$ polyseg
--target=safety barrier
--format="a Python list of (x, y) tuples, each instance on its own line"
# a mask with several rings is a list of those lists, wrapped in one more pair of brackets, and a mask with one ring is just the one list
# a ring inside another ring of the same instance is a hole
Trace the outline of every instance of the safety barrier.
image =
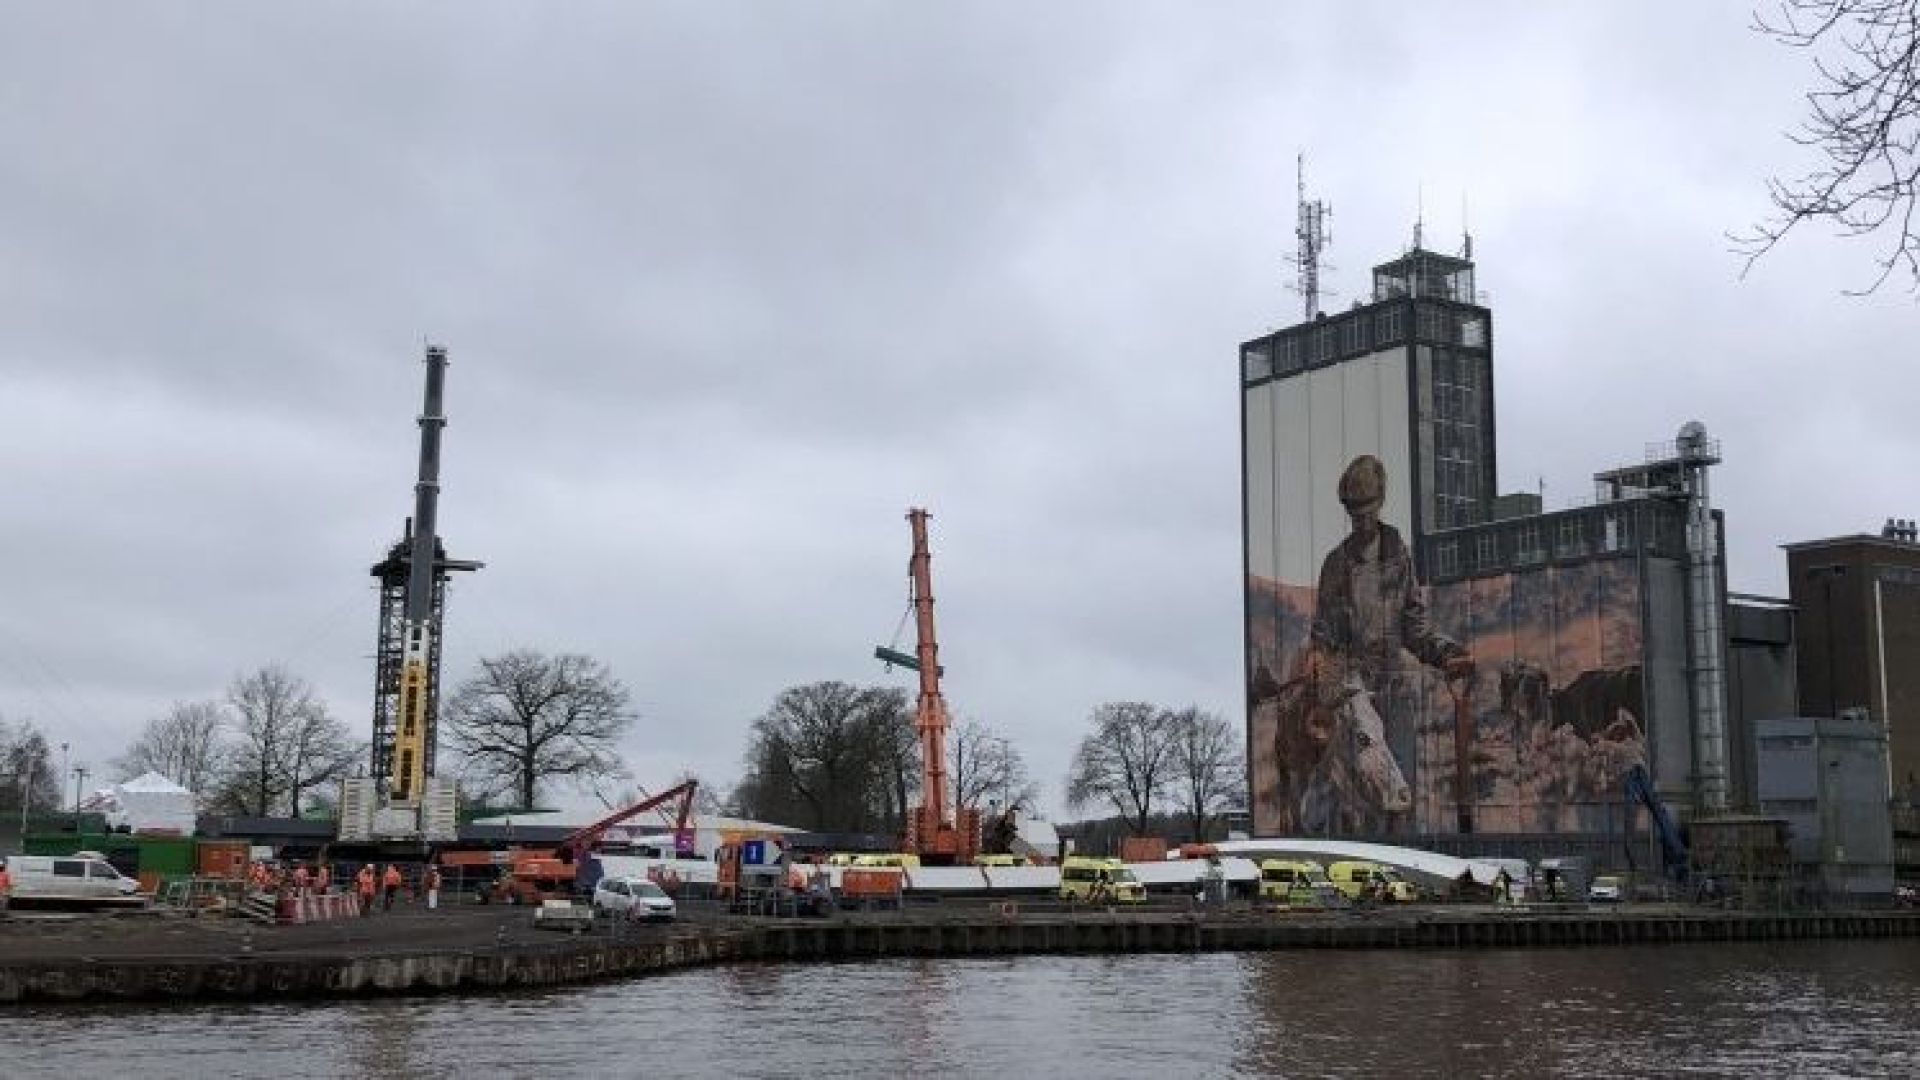
[(361, 914), (359, 897), (352, 893), (332, 893), (320, 895), (310, 893), (282, 896), (278, 921), (288, 924), (299, 924), (355, 918)]

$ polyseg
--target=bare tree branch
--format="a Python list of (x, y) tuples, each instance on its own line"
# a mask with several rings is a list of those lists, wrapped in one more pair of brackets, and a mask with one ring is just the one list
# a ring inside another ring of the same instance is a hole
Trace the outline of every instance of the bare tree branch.
[(1100, 705), (1091, 716), (1094, 731), (1082, 739), (1068, 777), (1067, 800), (1075, 808), (1103, 800), (1131, 821), (1138, 835), (1146, 833), (1149, 816), (1166, 797), (1170, 779), (1172, 752), (1172, 728), (1167, 711), (1143, 702), (1117, 702)]
[(1201, 843), (1209, 839), (1212, 816), (1244, 797), (1244, 768), (1239, 737), (1221, 716), (1190, 706), (1171, 714), (1173, 782), (1190, 820), (1194, 840)]
[(1031, 808), (1038, 800), (1038, 786), (1031, 780), (1023, 757), (1010, 741), (988, 724), (969, 718), (961, 721), (953, 727), (949, 771), (956, 806), (972, 806), (984, 811), (995, 804), (1001, 812)]
[(139, 736), (113, 764), (122, 781), (150, 771), (159, 773), (192, 791), (201, 802), (207, 802), (224, 762), (226, 733), (230, 723), (225, 706), (219, 701), (177, 702), (165, 714), (149, 721)]
[(904, 823), (907, 805), (918, 786), (916, 738), (904, 693), (897, 689), (859, 688), (843, 682), (829, 681), (788, 688), (777, 697), (768, 712), (754, 721), (742, 779), (733, 796), (743, 814), (803, 826), (819, 831), (896, 833)]
[(581, 654), (548, 655), (525, 649), (480, 660), (478, 671), (459, 688), (446, 704), (443, 726), (447, 746), (462, 758), (466, 773), (485, 788), (515, 793), (522, 807), (533, 807), (543, 784), (558, 779), (581, 784), (622, 774), (623, 767), (615, 745), (634, 721), (629, 692), (603, 663)]
[(1767, 189), (1775, 214), (1733, 239), (1746, 256), (1743, 275), (1799, 225), (1816, 220), (1829, 222), (1842, 236), (1886, 235), (1877, 278), (1854, 295), (1873, 292), (1901, 270), (1920, 292), (1920, 236), (1915, 227), (1915, 203), (1920, 174), (1920, 0), (1778, 0), (1772, 18), (1755, 15), (1753, 29), (1782, 44), (1812, 53), (1816, 84), (1806, 95), (1807, 115), (1789, 140), (1812, 151), (1821, 162), (1794, 179), (1770, 178)]
[(316, 707), (297, 714), (287, 733), (284, 764), (290, 814), (297, 818), (303, 814), (303, 796), (346, 775), (365, 752), (365, 744), (354, 740), (343, 723), (331, 715), (324, 705), (316, 702)]
[(278, 665), (268, 665), (234, 680), (227, 697), (235, 739), (213, 799), (215, 805), (232, 812), (263, 817), (285, 811), (298, 815), (300, 794), (310, 783), (314, 764), (308, 759), (318, 751), (324, 733), (331, 732), (340, 740), (346, 739), (344, 728), (331, 718), (308, 682)]

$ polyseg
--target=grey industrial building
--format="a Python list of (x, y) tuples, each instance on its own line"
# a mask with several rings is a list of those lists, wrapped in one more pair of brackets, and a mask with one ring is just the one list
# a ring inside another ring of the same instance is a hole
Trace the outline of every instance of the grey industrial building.
[[(1478, 301), (1473, 260), (1416, 247), (1374, 269), (1371, 300), (1246, 342), (1240, 348), (1249, 784), (1257, 832), (1364, 835), (1457, 850), (1588, 851), (1614, 862), (1648, 817), (1629, 801), (1627, 775), (1638, 765), (1674, 814), (1719, 813), (1751, 795), (1747, 772), (1733, 764), (1752, 748), (1728, 730), (1732, 703), (1762, 707), (1731, 692), (1721, 519), (1710, 504), (1706, 480), (1719, 448), (1697, 423), (1628, 466), (1597, 474), (1593, 504), (1546, 513), (1534, 495), (1497, 495), (1492, 312)], [(1306, 714), (1304, 683), (1324, 676), (1328, 656), (1374, 707), (1408, 790), (1404, 800), (1349, 787), (1329, 812), (1324, 789), (1331, 756)], [(1356, 468), (1386, 477), (1376, 511), (1386, 540), (1366, 540), (1342, 503)], [(1420, 588), (1403, 595), (1391, 564), (1375, 576), (1366, 547), (1389, 559), (1402, 541)], [(1476, 679), (1462, 688), (1439, 663), (1464, 649), (1476, 659)], [(1335, 619), (1321, 610), (1329, 596), (1353, 613)], [(1376, 600), (1395, 609), (1382, 617), (1363, 610)]]
[[(1887, 760), (1895, 783), (1920, 792), (1920, 548), (1910, 528), (1789, 547), (1791, 599), (1727, 593), (1722, 522), (1707, 485), (1721, 450), (1702, 425), (1691, 422), (1626, 465), (1596, 473), (1590, 501), (1549, 511), (1535, 493), (1497, 493), (1492, 312), (1481, 302), (1473, 260), (1416, 247), (1374, 269), (1372, 297), (1340, 313), (1322, 313), (1240, 345), (1248, 766), (1254, 832), (1263, 835), (1343, 835), (1473, 854), (1585, 854), (1616, 868), (1660, 859), (1659, 821), (1718, 823), (1716, 837), (1788, 835), (1801, 878), (1849, 894), (1886, 892), (1903, 848), (1920, 842), (1887, 828)], [(1328, 783), (1345, 718), (1314, 702), (1366, 701), (1394, 760), (1383, 783)], [(1476, 661), (1473, 681), (1458, 681), (1444, 661), (1465, 651)], [(1412, 588), (1402, 588), (1394, 559), (1406, 558)], [(1343, 693), (1328, 697), (1327, 678), (1345, 679)]]
[[(1738, 803), (1747, 785), (1735, 775), (1729, 725), (1727, 613), (1721, 516), (1706, 503), (1705, 470), (1719, 461), (1719, 448), (1702, 426), (1690, 424), (1674, 442), (1649, 445), (1644, 462), (1595, 474), (1595, 496), (1590, 505), (1545, 513), (1529, 496), (1504, 496), (1501, 509), (1513, 514), (1484, 524), (1437, 531), (1420, 538), (1429, 585), (1437, 587), (1516, 575), (1563, 574), (1598, 563), (1616, 564), (1623, 572), (1601, 580), (1631, 587), (1640, 655), (1622, 693), (1608, 694), (1602, 706), (1630, 713), (1645, 732), (1648, 767), (1660, 797), (1679, 813), (1721, 813)], [(1575, 717), (1574, 724), (1588, 730), (1612, 718)], [(1577, 709), (1592, 704), (1565, 694), (1558, 701)]]
[(1760, 813), (1788, 822), (1790, 855), (1826, 896), (1883, 897), (1892, 894), (1895, 874), (1894, 844), (1889, 815), (1887, 736), (1885, 727), (1864, 710), (1850, 710), (1839, 716), (1766, 721), (1757, 730)]

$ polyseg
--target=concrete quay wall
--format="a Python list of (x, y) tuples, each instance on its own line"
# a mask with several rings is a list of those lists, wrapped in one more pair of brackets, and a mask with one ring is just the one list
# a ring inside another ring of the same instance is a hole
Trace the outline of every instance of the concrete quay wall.
[(1382, 912), (1372, 916), (1214, 915), (1121, 912), (1060, 915), (980, 914), (961, 917), (862, 917), (691, 925), (664, 936), (634, 941), (589, 934), (544, 944), (412, 952), (387, 950), (329, 953), (54, 959), (0, 962), (0, 1003), (343, 997), (403, 993), (487, 992), (577, 984), (735, 961), (824, 961), (895, 957), (953, 957), (993, 955), (1323, 949), (1563, 946), (1920, 936), (1920, 912), (1761, 914), (1712, 912), (1527, 914), (1523, 913)]
[(103, 958), (0, 963), (0, 1002), (101, 1002), (147, 1000), (243, 999), (262, 1000), (462, 991), (476, 992), (548, 987), (648, 974), (744, 958), (748, 930), (704, 930), (653, 941), (625, 942), (592, 936), (566, 940), (550, 946), (346, 955)]
[(1501, 914), (1489, 917), (1383, 914), (1376, 918), (1132, 916), (1126, 914), (980, 920), (866, 920), (837, 923), (782, 922), (742, 941), (747, 958), (791, 960), (1061, 953), (1247, 951), (1294, 949), (1439, 948), (1610, 945), (1920, 936), (1920, 912), (1867, 912), (1816, 914), (1675, 913), (1658, 914), (1590, 913), (1563, 915)]

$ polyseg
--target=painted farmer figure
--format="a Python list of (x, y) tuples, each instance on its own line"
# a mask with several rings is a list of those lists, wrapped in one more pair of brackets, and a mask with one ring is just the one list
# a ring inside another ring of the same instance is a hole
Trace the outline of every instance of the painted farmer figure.
[(1402, 671), (1406, 652), (1450, 678), (1471, 676), (1474, 664), (1466, 649), (1433, 629), (1408, 545), (1396, 528), (1380, 520), (1388, 480), (1382, 463), (1372, 455), (1360, 455), (1349, 464), (1338, 481), (1338, 496), (1351, 521), (1351, 533), (1327, 554), (1320, 571), (1312, 632), (1312, 661), (1320, 671), (1329, 664), (1341, 683), (1370, 690), (1383, 722), (1389, 746), (1405, 774), (1414, 776), (1420, 695), (1414, 673)]

